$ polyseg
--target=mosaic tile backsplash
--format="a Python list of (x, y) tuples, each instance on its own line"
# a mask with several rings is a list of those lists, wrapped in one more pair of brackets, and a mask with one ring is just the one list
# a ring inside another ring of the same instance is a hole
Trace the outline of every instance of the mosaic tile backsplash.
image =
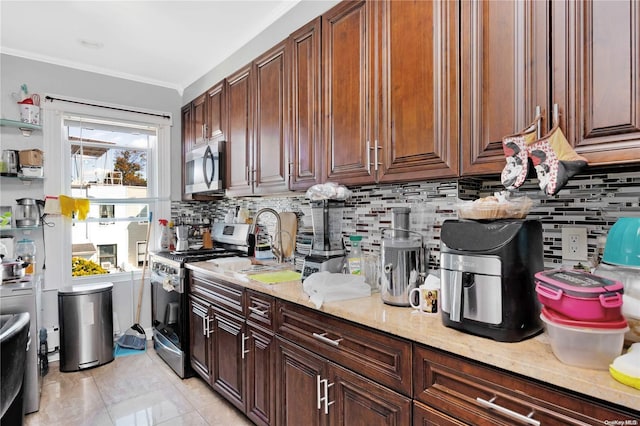
[[(429, 268), (435, 271), (439, 266), (440, 228), (444, 220), (457, 218), (456, 205), (460, 200), (472, 200), (504, 189), (497, 176), (495, 180), (462, 178), (454, 180), (415, 182), (400, 184), (370, 185), (350, 188), (353, 195), (346, 201), (343, 213), (343, 239), (348, 249), (350, 235), (356, 234), (364, 236), (361, 245), (364, 252), (379, 253), (381, 242), (381, 229), (391, 227), (392, 207), (411, 206), (411, 229), (423, 234), (429, 253)], [(539, 189), (536, 178), (528, 180), (517, 192), (526, 195), (534, 200), (534, 206), (526, 218), (539, 220), (543, 227), (544, 260), (546, 268), (558, 267), (562, 262), (561, 230), (563, 226), (582, 227), (587, 229), (588, 251), (589, 259), (597, 259), (604, 247), (607, 232), (619, 217), (640, 217), (640, 167), (616, 172), (596, 172), (575, 176), (556, 196), (548, 197)], [(223, 221), (227, 212), (238, 207), (247, 208), (252, 214), (264, 207), (270, 207), (278, 211), (295, 211), (299, 218), (299, 230), (311, 228), (311, 207), (303, 193), (290, 196), (253, 198), (227, 198), (214, 202), (172, 202), (172, 220), (195, 223)]]

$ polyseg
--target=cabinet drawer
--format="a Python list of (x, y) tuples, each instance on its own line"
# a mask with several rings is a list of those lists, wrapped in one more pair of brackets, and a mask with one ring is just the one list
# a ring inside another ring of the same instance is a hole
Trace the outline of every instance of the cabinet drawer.
[(247, 290), (246, 295), (246, 302), (247, 322), (264, 327), (270, 330), (274, 330), (275, 328), (274, 316), (275, 308), (275, 300), (273, 297), (257, 292), (251, 290)]
[(511, 425), (523, 422), (514, 420), (519, 416), (528, 416), (544, 425), (590, 425), (603, 424), (607, 420), (638, 419), (626, 413), (584, 397), (577, 396), (538, 382), (521, 378), (501, 370), (474, 362), (464, 358), (421, 346), (415, 345), (413, 360), (414, 364), (414, 398), (452, 417), (467, 423), (482, 425)]
[(243, 298), (244, 292), (242, 287), (212, 276), (191, 271), (190, 280), (190, 292), (203, 298), (211, 302), (217, 306), (223, 307), (229, 311), (238, 315), (244, 318), (244, 307)]
[(360, 374), (406, 395), (411, 395), (411, 343), (325, 314), (289, 303), (278, 301), (278, 316), (277, 320), (278, 334), (301, 345), (302, 346)]

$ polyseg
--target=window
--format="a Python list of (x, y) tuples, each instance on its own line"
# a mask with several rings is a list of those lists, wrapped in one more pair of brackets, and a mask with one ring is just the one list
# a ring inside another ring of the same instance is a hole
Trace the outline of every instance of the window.
[[(99, 249), (95, 257), (90, 259), (108, 271), (124, 271), (138, 268), (140, 264), (137, 251), (137, 243), (140, 239), (140, 232), (144, 236), (149, 209), (147, 201), (137, 202), (138, 198), (145, 201), (150, 195), (147, 172), (147, 159), (156, 143), (156, 128), (89, 117), (69, 115), (64, 117), (64, 128), (69, 148), (70, 192), (73, 197), (90, 199), (90, 209), (86, 220), (74, 222), (72, 232), (72, 244), (92, 243)], [(121, 253), (121, 264), (117, 262), (116, 253)], [(111, 221), (103, 221), (106, 217)]]
[[(154, 219), (170, 217), (170, 190), (171, 180), (170, 135), (171, 117), (160, 112), (130, 110), (121, 106), (101, 105), (82, 100), (61, 99), (46, 96), (43, 105), (43, 118), (47, 123), (43, 130), (46, 156), (44, 164), (45, 181), (44, 190), (46, 194), (59, 194), (90, 200), (86, 219), (81, 221), (78, 217), (48, 216), (49, 226), (45, 227), (47, 268), (45, 272), (45, 281), (65, 283), (72, 277), (72, 256), (81, 257), (95, 266), (95, 270), (108, 269), (110, 281), (131, 280), (131, 273), (140, 274), (143, 264), (147, 225), (154, 226), (155, 221), (148, 223), (152, 211)], [(92, 281), (85, 274), (74, 279)], [(93, 280), (104, 281), (104, 276), (95, 275)], [(149, 249), (154, 250), (154, 241), (149, 241)]]

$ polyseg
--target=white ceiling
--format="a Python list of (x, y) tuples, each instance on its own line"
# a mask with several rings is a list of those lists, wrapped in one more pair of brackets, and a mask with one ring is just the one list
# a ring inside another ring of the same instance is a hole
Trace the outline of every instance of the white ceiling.
[(176, 89), (181, 93), (183, 89), (211, 70), (297, 4), (301, 0), (273, 0), (145, 1), (62, 1), (0, 0), (0, 48), (3, 53)]

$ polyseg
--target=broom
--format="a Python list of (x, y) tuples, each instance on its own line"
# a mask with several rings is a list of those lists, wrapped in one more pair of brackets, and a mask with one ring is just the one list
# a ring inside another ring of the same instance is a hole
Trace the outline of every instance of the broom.
[(145, 251), (143, 264), (142, 275), (139, 290), (137, 308), (135, 322), (126, 332), (117, 339), (117, 343), (120, 347), (138, 350), (143, 350), (146, 346), (146, 335), (144, 330), (140, 324), (141, 307), (144, 287), (145, 272), (146, 272), (149, 247), (149, 241), (152, 218), (152, 212), (149, 212), (149, 217), (147, 226)]

